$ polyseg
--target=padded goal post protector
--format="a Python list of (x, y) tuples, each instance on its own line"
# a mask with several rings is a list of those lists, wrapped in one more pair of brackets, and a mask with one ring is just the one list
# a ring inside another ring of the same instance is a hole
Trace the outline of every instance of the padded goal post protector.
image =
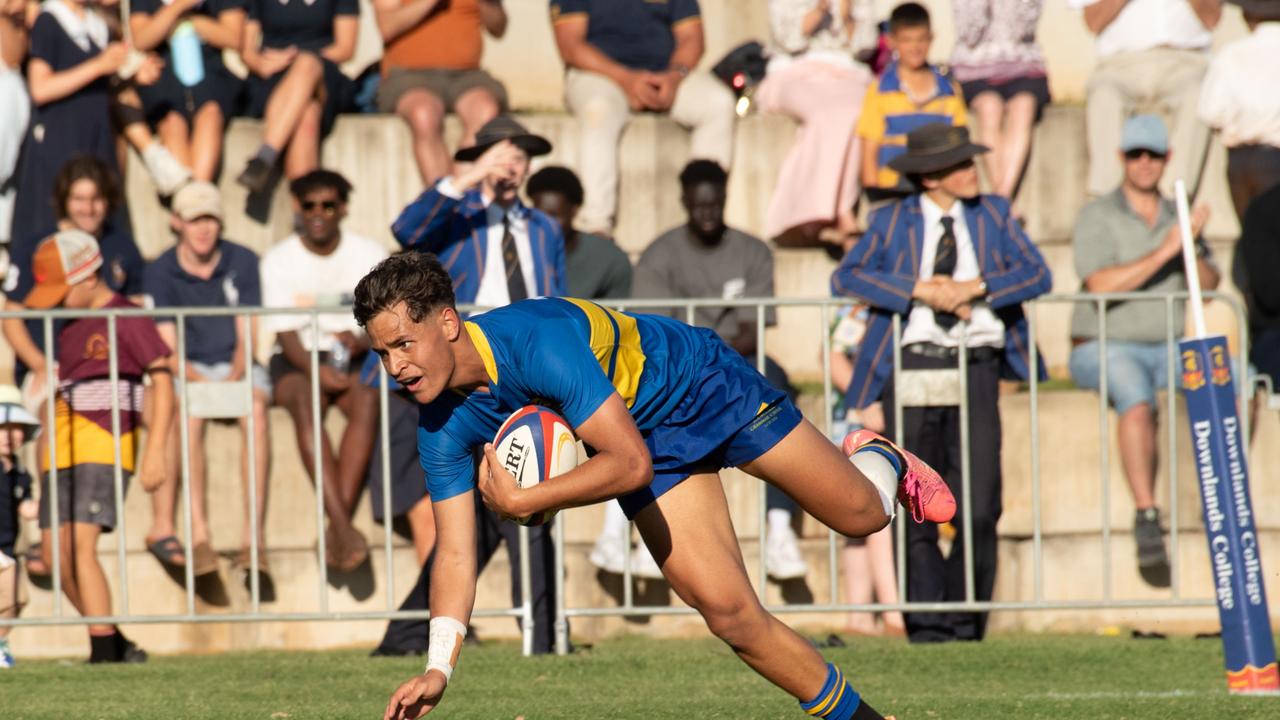
[(1231, 693), (1280, 693), (1280, 677), (1266, 599), (1265, 582), (1249, 487), (1246, 446), (1237, 412), (1237, 401), (1225, 336), (1186, 339), (1179, 343), (1183, 390), (1187, 408), (1215, 592), (1221, 625), (1228, 688)]

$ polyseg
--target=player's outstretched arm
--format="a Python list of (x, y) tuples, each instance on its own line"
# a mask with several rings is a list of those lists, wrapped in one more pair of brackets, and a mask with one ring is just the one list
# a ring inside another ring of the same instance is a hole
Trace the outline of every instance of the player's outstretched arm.
[(431, 613), (431, 634), (426, 671), (400, 685), (390, 698), (383, 720), (417, 719), (430, 712), (440, 701), (459, 658), (462, 642), (474, 603), (477, 573), (475, 542), (475, 508), (473, 491), (468, 491), (433, 503), (437, 534), (429, 602)]
[(653, 474), (652, 461), (644, 441), (622, 398), (615, 391), (575, 431), (579, 438), (596, 452), (591, 458), (573, 470), (528, 489), (519, 489), (513, 476), (505, 470), (494, 453), (493, 446), (487, 444), (477, 483), (487, 507), (511, 517), (524, 517), (546, 511), (587, 505), (618, 497), (643, 488), (651, 482)]

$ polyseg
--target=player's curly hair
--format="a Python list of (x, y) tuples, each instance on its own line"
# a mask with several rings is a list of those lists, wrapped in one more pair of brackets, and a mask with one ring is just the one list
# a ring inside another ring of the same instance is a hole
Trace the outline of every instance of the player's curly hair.
[(405, 302), (410, 320), (418, 323), (429, 314), (445, 307), (455, 308), (455, 296), (450, 276), (435, 255), (427, 252), (405, 251), (394, 255), (380, 262), (357, 284), (354, 294), (353, 314), (358, 324), (363, 328), (380, 312), (391, 310), (400, 302)]

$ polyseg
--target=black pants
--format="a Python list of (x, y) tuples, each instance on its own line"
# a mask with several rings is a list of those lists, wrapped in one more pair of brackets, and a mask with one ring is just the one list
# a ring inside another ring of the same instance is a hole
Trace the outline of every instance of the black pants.
[(1280, 148), (1268, 145), (1244, 145), (1228, 149), (1228, 180), (1234, 208), (1240, 221), (1243, 221), (1245, 211), (1252, 200), (1266, 191), (1280, 183)]
[[(538, 654), (549, 653), (554, 650), (554, 630), (556, 601), (554, 577), (554, 549), (552, 532), (553, 522), (529, 528), (529, 547), (531, 555), (531, 599), (533, 606), (534, 629), (533, 652)], [(500, 520), (498, 516), (484, 507), (476, 492), (477, 554), (477, 573), (482, 572), (500, 545), (505, 541), (511, 568), (512, 604), (516, 608), (522, 604), (522, 589), (520, 569), (519, 525)], [(428, 644), (428, 621), (423, 619), (397, 619), (390, 622), (378, 649), (393, 652), (425, 652)], [(428, 609), (430, 574), (434, 564), (434, 551), (422, 568), (416, 583), (400, 607), (402, 611)]]
[[(955, 495), (958, 510), (952, 523), (956, 531), (950, 554), (944, 557), (938, 545), (938, 524), (907, 521), (907, 600), (913, 602), (959, 602), (965, 600), (965, 576), (959, 406), (903, 408), (903, 445), (937, 470)], [(970, 480), (975, 600), (991, 600), (998, 559), (996, 525), (1002, 511), (1000, 451), (1001, 429), (998, 404), (999, 358), (989, 352), (968, 362)], [(938, 642), (956, 639), (980, 640), (986, 631), (987, 613), (914, 613), (905, 616), (909, 638), (914, 642)], [(955, 368), (955, 361), (921, 356), (904, 349), (902, 360), (904, 370)], [(893, 410), (894, 395), (892, 379), (883, 396), (889, 438), (897, 438)]]

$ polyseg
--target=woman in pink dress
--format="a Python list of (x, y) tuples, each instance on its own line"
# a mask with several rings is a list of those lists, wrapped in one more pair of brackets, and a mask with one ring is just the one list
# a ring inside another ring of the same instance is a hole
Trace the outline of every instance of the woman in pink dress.
[(762, 110), (789, 115), (799, 123), (794, 142), (782, 166), (766, 217), (765, 236), (785, 245), (806, 245), (821, 241), (838, 244), (859, 229), (853, 208), (858, 195), (858, 161), (860, 149), (854, 131), (870, 76), (869, 69), (854, 60), (854, 48), (869, 30), (872, 44), (875, 39), (874, 23), (861, 12), (870, 5), (862, 0), (770, 0), (772, 45), (767, 74), (756, 96)]

